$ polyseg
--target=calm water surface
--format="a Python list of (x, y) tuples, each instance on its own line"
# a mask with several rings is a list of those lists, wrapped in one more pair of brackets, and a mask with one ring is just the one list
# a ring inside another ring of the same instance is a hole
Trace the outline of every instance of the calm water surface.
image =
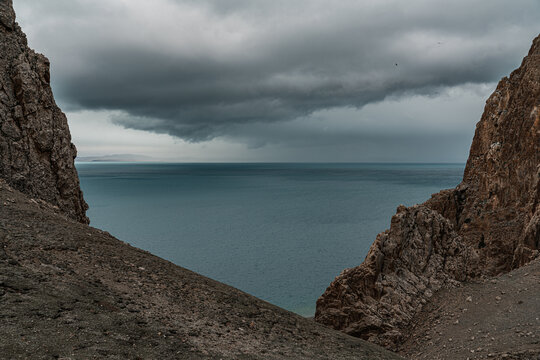
[(305, 316), (314, 315), (315, 302), (332, 280), (345, 268), (359, 265), (377, 234), (389, 227), (391, 217), (399, 204), (411, 205), (422, 202), (441, 189), (453, 187), (461, 181), (464, 164), (168, 164), (146, 163), (77, 163), (85, 198), (90, 206), (88, 213), (92, 226), (105, 230), (122, 240), (199, 273), (231, 285), (265, 300)]

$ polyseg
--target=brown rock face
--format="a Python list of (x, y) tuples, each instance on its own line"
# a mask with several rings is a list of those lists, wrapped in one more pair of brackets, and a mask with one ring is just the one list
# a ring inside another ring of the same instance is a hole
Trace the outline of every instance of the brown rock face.
[(403, 341), (403, 331), (436, 291), (471, 278), (502, 273), (518, 267), (538, 256), (540, 235), (540, 36), (533, 41), (532, 48), (518, 69), (508, 78), (502, 79), (486, 104), (484, 113), (477, 127), (462, 183), (454, 189), (441, 191), (423, 204), (407, 208), (400, 206), (392, 220), (390, 229), (378, 235), (363, 263), (358, 267), (344, 270), (331, 284), (317, 302), (316, 321), (351, 334), (394, 349)]
[(76, 149), (72, 143), (66, 117), (55, 103), (50, 85), (49, 60), (28, 48), (25, 35), (16, 23), (11, 0), (0, 0), (0, 178), (4, 179), (12, 186), (30, 196), (44, 200), (58, 207), (70, 217), (84, 223), (90, 222), (85, 214), (87, 207), (79, 186), (79, 180), (74, 164)]

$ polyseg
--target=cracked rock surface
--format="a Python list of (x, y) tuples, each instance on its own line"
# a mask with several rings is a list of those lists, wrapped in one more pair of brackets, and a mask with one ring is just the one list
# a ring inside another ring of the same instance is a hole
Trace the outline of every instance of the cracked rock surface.
[(80, 189), (78, 176), (74, 164), (76, 149), (72, 143), (66, 117), (55, 103), (50, 85), (49, 61), (46, 57), (33, 51), (28, 47), (26, 37), (16, 22), (11, 0), (0, 0), (0, 177), (6, 180), (13, 187), (32, 197), (44, 200), (58, 207), (71, 218), (84, 223), (90, 222), (85, 214), (88, 207), (84, 200)]
[(438, 290), (455, 287), (464, 281), (501, 274), (520, 267), (537, 257), (540, 240), (540, 36), (535, 39), (529, 52), (518, 69), (507, 78), (503, 78), (487, 101), (483, 115), (476, 129), (462, 183), (454, 189), (441, 191), (423, 204), (407, 208), (400, 206), (392, 220), (390, 229), (378, 235), (365, 260), (360, 266), (344, 270), (330, 285), (317, 302), (315, 321), (395, 350), (405, 340), (410, 324)]

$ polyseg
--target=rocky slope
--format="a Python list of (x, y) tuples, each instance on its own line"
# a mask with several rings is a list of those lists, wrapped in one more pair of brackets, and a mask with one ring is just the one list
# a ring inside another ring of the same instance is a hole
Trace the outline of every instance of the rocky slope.
[(72, 218), (84, 223), (89, 223), (85, 214), (87, 207), (79, 186), (79, 181), (74, 164), (76, 149), (72, 143), (66, 118), (55, 102), (50, 85), (49, 62), (47, 58), (29, 49), (25, 36), (16, 22), (11, 0), (0, 0), (0, 178), (6, 179), (9, 184), (29, 195), (46, 201), (58, 207)]
[(236, 359), (400, 359), (397, 355), (367, 342), (351, 337), (279, 308), (235, 289), (192, 272), (124, 243), (101, 231), (69, 219), (48, 203), (32, 199), (13, 189), (0, 179), (0, 343), (0, 359), (9, 359)]
[(524, 59), (520, 67), (507, 78), (502, 79), (486, 104), (484, 113), (477, 127), (462, 183), (454, 189), (442, 191), (423, 204), (408, 208), (400, 206), (392, 220), (390, 229), (378, 235), (363, 263), (358, 267), (344, 270), (331, 284), (317, 302), (316, 320), (331, 327), (394, 349), (405, 339), (406, 331), (417, 314), (438, 290), (454, 286), (465, 280), (503, 273), (527, 263), (538, 255), (540, 234), (540, 36), (534, 40), (529, 53)]
[(16, 23), (11, 1), (0, 0), (0, 346), (0, 359), (144, 359), (400, 359), (398, 355), (358, 339), (350, 337), (267, 303), (233, 288), (201, 276), (137, 249), (87, 225), (86, 209), (74, 164), (75, 148), (71, 143), (66, 118), (55, 104), (50, 86), (49, 64), (46, 58), (28, 49), (24, 35)]
[[(99, 230), (87, 226), (86, 207), (73, 163), (76, 151), (71, 141), (65, 116), (55, 104), (50, 86), (49, 62), (28, 48), (24, 34), (16, 23), (11, 0), (0, 0), (0, 320), (0, 358), (84, 358), (137, 359), (142, 358), (221, 359), (396, 359), (400, 357), (376, 346), (320, 325), (132, 247)], [(536, 39), (530, 53), (519, 69), (501, 83), (486, 105), (486, 111), (477, 129), (462, 185), (435, 195), (427, 203), (409, 208), (399, 207), (389, 230), (379, 235), (362, 266), (342, 272), (318, 302), (317, 321), (396, 349), (399, 343), (403, 354), (424, 358), (452, 358), (470, 351), (463, 334), (478, 325), (469, 325), (474, 317), (457, 316), (459, 333), (454, 333), (445, 315), (463, 312), (462, 297), (480, 319), (486, 319), (481, 332), (499, 324), (488, 306), (496, 289), (495, 304), (515, 313), (502, 319), (526, 323), (526, 318), (538, 313), (538, 301), (518, 300), (515, 293), (534, 298), (538, 295), (538, 260), (517, 270), (534, 274), (523, 282), (513, 282), (501, 276), (499, 290), (491, 282), (456, 288), (462, 281), (505, 272), (526, 263), (537, 256), (540, 230), (538, 149), (540, 132), (539, 65), (540, 39)], [(536, 337), (538, 326), (533, 317), (522, 328), (524, 340), (511, 342), (525, 349), (513, 351), (510, 358), (527, 358), (528, 354), (538, 355)], [(505, 334), (500, 348), (515, 337)], [(482, 342), (475, 350), (479, 355), (486, 346)], [(460, 340), (449, 345), (449, 336)]]
[(463, 284), (459, 287), (444, 289), (435, 294), (428, 304), (415, 317), (411, 327), (407, 330), (406, 339), (398, 351), (407, 358), (420, 360), (453, 359), (489, 359), (536, 360), (540, 359), (540, 259), (536, 259), (525, 265), (508, 273), (497, 276)]

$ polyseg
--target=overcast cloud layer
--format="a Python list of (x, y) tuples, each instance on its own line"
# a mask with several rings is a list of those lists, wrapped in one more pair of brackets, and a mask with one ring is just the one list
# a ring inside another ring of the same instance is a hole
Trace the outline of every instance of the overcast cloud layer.
[[(217, 137), (245, 142), (253, 149), (281, 141), (287, 147), (302, 147), (329, 142), (333, 143), (421, 141), (431, 136), (470, 139), (485, 98), (497, 81), (518, 66), (540, 28), (540, 2), (536, 0), (435, 1), (431, 0), (329, 1), (203, 0), (14, 0), (19, 21), (28, 35), (31, 45), (51, 58), (55, 94), (64, 109), (70, 111), (109, 111), (112, 122), (129, 128), (167, 134), (189, 141), (207, 141)], [(429, 104), (423, 113), (417, 106), (429, 103), (429, 99), (454, 97), (463, 100), (474, 93), (483, 101), (468, 112), (455, 108), (457, 126), (445, 124), (450, 118)], [(373, 103), (375, 112), (362, 108)]]

